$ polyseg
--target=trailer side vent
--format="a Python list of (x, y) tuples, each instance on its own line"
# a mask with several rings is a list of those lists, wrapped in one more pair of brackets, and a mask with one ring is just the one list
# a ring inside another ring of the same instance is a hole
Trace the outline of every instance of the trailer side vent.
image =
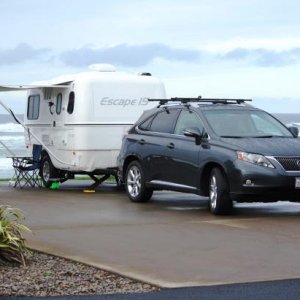
[(52, 88), (44, 88), (44, 100), (51, 100), (52, 96)]

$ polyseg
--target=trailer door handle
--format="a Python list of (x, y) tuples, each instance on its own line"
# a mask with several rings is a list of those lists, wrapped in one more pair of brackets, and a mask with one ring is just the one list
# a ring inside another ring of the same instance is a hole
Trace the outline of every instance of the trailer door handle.
[(170, 143), (166, 146), (170, 149), (174, 149), (175, 147), (174, 143)]
[(143, 139), (139, 140), (138, 142), (140, 145), (144, 145), (145, 144), (145, 140)]

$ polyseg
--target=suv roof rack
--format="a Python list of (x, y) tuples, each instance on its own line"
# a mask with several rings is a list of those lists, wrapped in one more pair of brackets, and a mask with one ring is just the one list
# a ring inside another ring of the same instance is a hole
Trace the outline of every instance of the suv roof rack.
[(221, 98), (203, 98), (200, 96), (196, 98), (189, 98), (175, 97), (167, 99), (156, 99), (152, 98), (147, 100), (150, 101), (159, 101), (159, 103), (158, 107), (159, 107), (168, 103), (169, 102), (180, 102), (184, 104), (187, 104), (193, 102), (197, 102), (199, 103), (204, 102), (216, 104), (222, 103), (223, 104), (231, 104), (235, 103), (239, 104), (243, 103), (247, 101), (252, 101), (252, 99), (241, 99)]

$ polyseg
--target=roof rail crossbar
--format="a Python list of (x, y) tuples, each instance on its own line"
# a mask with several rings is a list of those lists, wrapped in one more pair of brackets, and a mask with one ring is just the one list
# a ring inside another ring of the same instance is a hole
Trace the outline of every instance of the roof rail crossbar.
[(203, 98), (200, 96), (196, 98), (187, 98), (175, 97), (168, 99), (148, 99), (148, 101), (154, 101), (159, 102), (159, 107), (168, 103), (169, 102), (180, 102), (184, 104), (190, 103), (193, 102), (199, 102), (197, 103), (205, 102), (212, 103), (216, 104), (221, 103), (225, 104), (230, 103), (235, 103), (239, 104), (243, 103), (247, 101), (252, 101), (252, 99), (241, 99), (221, 98)]

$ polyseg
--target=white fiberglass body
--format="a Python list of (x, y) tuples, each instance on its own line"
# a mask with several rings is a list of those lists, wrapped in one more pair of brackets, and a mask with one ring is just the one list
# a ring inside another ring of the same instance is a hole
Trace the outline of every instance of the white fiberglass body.
[[(41, 141), (55, 168), (77, 173), (84, 172), (91, 172), (116, 167), (116, 159), (120, 149), (123, 136), (131, 125), (136, 121), (143, 111), (158, 104), (154, 102), (148, 102), (147, 98), (165, 98), (165, 88), (161, 81), (151, 76), (118, 72), (109, 67), (108, 70), (97, 70), (71, 75), (63, 76), (50, 81), (35, 83), (36, 87), (28, 90), (26, 111), (24, 121), (25, 126)], [(27, 138), (28, 145), (34, 143)]]

